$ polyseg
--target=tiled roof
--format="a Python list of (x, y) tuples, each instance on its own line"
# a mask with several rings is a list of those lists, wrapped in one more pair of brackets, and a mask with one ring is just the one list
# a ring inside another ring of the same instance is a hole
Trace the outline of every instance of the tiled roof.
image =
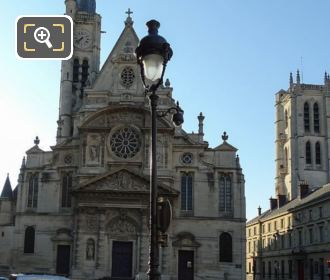
[(290, 201), (281, 207), (273, 210), (268, 210), (261, 214), (261, 215), (254, 218), (247, 222), (247, 226), (255, 223), (259, 221), (259, 220), (263, 221), (273, 217), (278, 216), (287, 212), (291, 211), (295, 208), (299, 207), (303, 207), (306, 204), (323, 198), (328, 197), (330, 198), (330, 184), (327, 184), (322, 187), (311, 190), (309, 194), (303, 198), (298, 197)]

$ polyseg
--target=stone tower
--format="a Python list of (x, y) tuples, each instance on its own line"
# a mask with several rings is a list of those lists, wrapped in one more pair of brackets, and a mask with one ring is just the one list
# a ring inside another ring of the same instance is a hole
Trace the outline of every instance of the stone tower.
[(330, 88), (329, 75), (325, 72), (324, 85), (305, 84), (301, 82), (300, 74), (297, 70), (296, 79), (295, 83), (291, 73), (290, 76), (290, 85), (288, 91), (280, 90), (276, 95), (276, 118), (275, 122), (276, 132), (276, 155), (275, 159), (276, 165), (276, 195), (286, 195), (288, 200), (296, 198), (298, 194), (298, 185), (302, 182), (309, 184), (311, 188), (321, 186), (329, 182), (329, 161), (330, 157), (329, 150), (330, 140), (329, 142), (330, 124), (329, 120), (330, 114)]
[(59, 110), (59, 115), (57, 137), (57, 142), (59, 143), (77, 133), (75, 126), (75, 114), (82, 105), (84, 98), (84, 92), (85, 88), (89, 88), (94, 81), (99, 71), (100, 59), (100, 50), (101, 18), (99, 14), (96, 14), (96, 7), (95, 0), (82, 0), (78, 1), (72, 0), (65, 0), (66, 10), (66, 14), (72, 18), (74, 23), (74, 35), (73, 39), (74, 47), (73, 55), (71, 59), (62, 62), (61, 71), (60, 105)]

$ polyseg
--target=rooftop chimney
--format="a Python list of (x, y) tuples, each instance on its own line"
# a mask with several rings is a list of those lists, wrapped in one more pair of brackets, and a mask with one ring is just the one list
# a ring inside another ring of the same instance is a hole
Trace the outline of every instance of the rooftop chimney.
[(300, 197), (301, 199), (307, 196), (309, 192), (309, 186), (307, 182), (305, 181), (304, 181), (300, 183), (299, 187), (299, 191)]
[(283, 207), (281, 206), (285, 205), (286, 201), (286, 195), (284, 195), (278, 194), (278, 198), (277, 200), (278, 204), (278, 208)]
[(272, 198), (271, 196), (270, 201), (270, 209), (273, 210), (277, 208), (277, 199), (276, 198)]
[(258, 216), (262, 215), (261, 214), (261, 207), (260, 206), (256, 209), (258, 209)]

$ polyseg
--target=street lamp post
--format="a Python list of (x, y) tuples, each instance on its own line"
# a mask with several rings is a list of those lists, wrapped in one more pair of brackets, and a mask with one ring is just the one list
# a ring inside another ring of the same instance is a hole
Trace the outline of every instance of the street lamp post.
[[(136, 50), (137, 61), (140, 66), (142, 80), (146, 89), (146, 93), (150, 93), (149, 95), (151, 111), (151, 162), (150, 185), (150, 207), (149, 226), (150, 234), (149, 257), (149, 269), (147, 273), (149, 280), (160, 280), (159, 263), (159, 252), (158, 229), (158, 207), (157, 202), (158, 198), (157, 175), (157, 161), (156, 156), (157, 146), (157, 106), (159, 97), (156, 93), (157, 89), (163, 83), (163, 78), (167, 63), (171, 58), (173, 53), (171, 47), (164, 38), (158, 35), (159, 22), (155, 20), (151, 20), (147, 22), (148, 30), (148, 35), (143, 38)], [(183, 112), (179, 106), (176, 107), (169, 109), (174, 110), (173, 121), (177, 126), (183, 123)]]

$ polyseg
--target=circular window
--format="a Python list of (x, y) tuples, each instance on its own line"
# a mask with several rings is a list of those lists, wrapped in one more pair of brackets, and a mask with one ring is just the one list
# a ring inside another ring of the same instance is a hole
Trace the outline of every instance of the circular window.
[(181, 158), (182, 162), (182, 163), (186, 164), (190, 164), (192, 163), (193, 155), (190, 153), (184, 153)]
[(126, 127), (118, 130), (112, 135), (110, 142), (111, 149), (115, 154), (117, 156), (125, 159), (134, 157), (136, 155), (140, 148), (140, 138), (138, 133), (134, 128), (130, 127)]
[(64, 163), (67, 164), (71, 164), (72, 162), (72, 155), (71, 154), (67, 154), (64, 158)]
[(135, 76), (134, 71), (131, 67), (126, 67), (122, 70), (121, 75), (121, 82), (124, 87), (129, 88), (131, 87), (134, 81)]

